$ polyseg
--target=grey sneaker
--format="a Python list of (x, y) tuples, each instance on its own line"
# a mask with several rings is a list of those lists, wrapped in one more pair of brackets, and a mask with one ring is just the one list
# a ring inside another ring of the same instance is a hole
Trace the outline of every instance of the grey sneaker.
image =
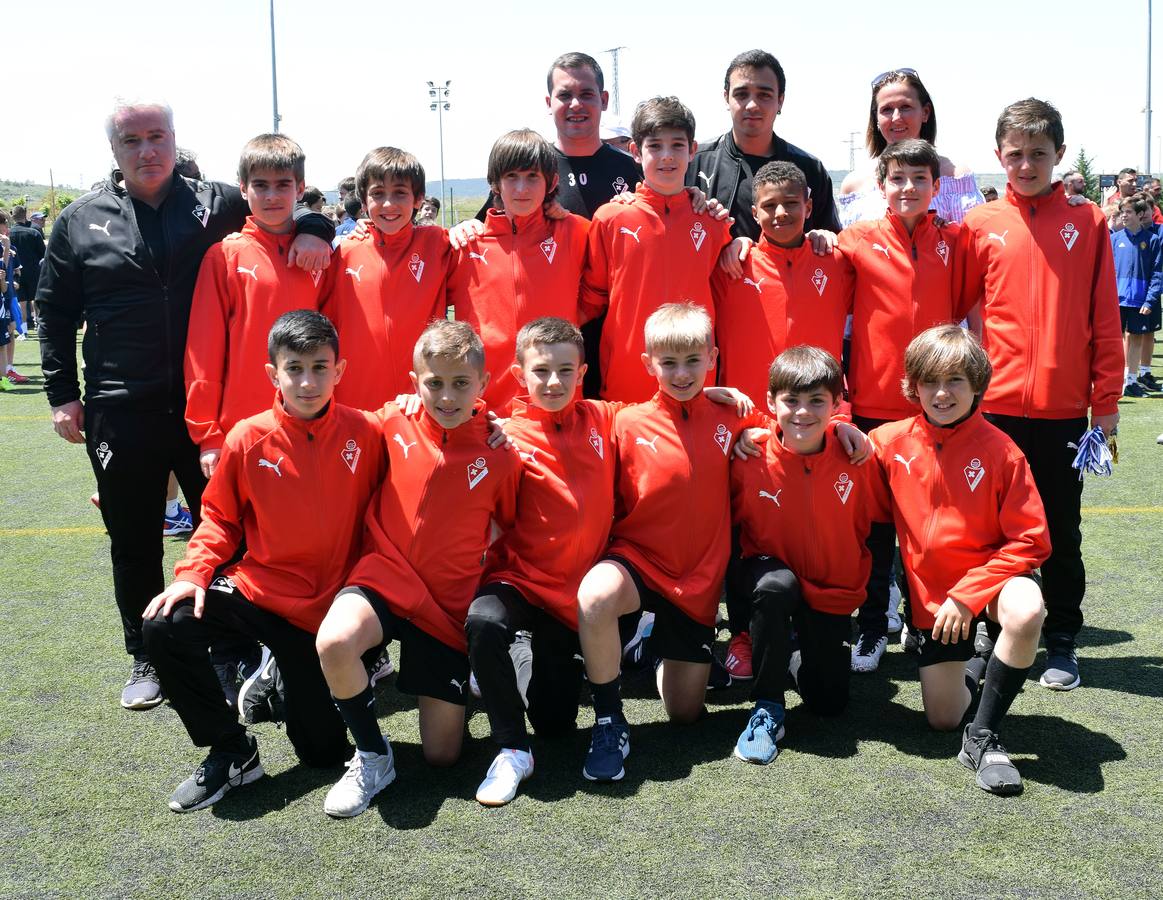
[(997, 795), (1013, 795), (1021, 793), (1023, 789), (1021, 777), (997, 735), (987, 730), (973, 735), (973, 725), (967, 725), (963, 735), (963, 744), (958, 759), (965, 767), (975, 772), (977, 785), (984, 790)]
[(171, 810), (181, 813), (201, 809), (218, 801), (229, 790), (252, 782), (263, 776), (264, 772), (259, 757), (256, 740), (247, 734), (246, 740), (248, 747), (245, 753), (235, 753), (223, 751), (212, 751), (192, 775), (180, 784), (171, 797), (168, 804)]
[(1040, 679), (1040, 684), (1053, 690), (1064, 691), (1072, 690), (1081, 684), (1074, 638), (1068, 634), (1056, 633), (1044, 635), (1047, 652), (1047, 666)]
[(141, 710), (150, 709), (160, 704), (165, 697), (155, 667), (148, 661), (135, 661), (121, 695), (121, 706), (126, 709)]

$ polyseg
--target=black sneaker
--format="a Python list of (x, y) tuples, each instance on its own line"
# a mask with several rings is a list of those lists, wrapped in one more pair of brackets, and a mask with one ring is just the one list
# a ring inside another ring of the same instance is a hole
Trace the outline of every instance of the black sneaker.
[(247, 734), (246, 740), (248, 747), (247, 752), (239, 753), (213, 750), (191, 776), (180, 784), (169, 800), (169, 808), (175, 812), (188, 812), (204, 808), (218, 801), (225, 793), (234, 788), (254, 781), (263, 776), (264, 772), (260, 760), (255, 739)]
[(1163, 391), (1163, 385), (1154, 377), (1153, 373), (1149, 372), (1138, 377), (1138, 382), (1150, 391), (1155, 392)]
[(1122, 395), (1123, 397), (1142, 398), (1147, 396), (1148, 390), (1135, 380), (1124, 384)]
[(1059, 691), (1070, 691), (1080, 685), (1080, 675), (1074, 639), (1072, 635), (1061, 633), (1045, 634), (1045, 642), (1047, 653), (1047, 664), (1039, 682), (1042, 686)]
[(245, 724), (254, 724), (265, 721), (280, 722), (284, 721), (284, 689), (281, 675), (278, 669), (276, 660), (268, 647), (264, 646), (262, 650), (262, 661), (252, 676), (244, 681), (239, 691), (237, 701), (240, 716)]
[(958, 757), (959, 761), (968, 768), (976, 772), (976, 784), (987, 792), (999, 795), (1014, 795), (1022, 792), (1023, 786), (1020, 775), (1001, 743), (997, 735), (989, 731), (983, 731), (975, 736), (971, 734), (972, 725), (967, 725), (964, 732), (962, 748)]

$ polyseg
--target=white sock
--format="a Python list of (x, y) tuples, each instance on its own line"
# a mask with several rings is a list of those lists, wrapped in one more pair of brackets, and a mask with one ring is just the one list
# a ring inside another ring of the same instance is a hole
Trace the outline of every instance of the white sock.
[(173, 501), (167, 501), (165, 513), (166, 517), (176, 517), (179, 513), (181, 508), (179, 499), (175, 498)]
[(1138, 374), (1140, 378), (1146, 375), (1150, 374), (1151, 370), (1149, 366), (1140, 365), (1138, 370)]
[(1135, 376), (1131, 372), (1130, 370), (1125, 369), (1125, 384), (1129, 385), (1135, 380)]

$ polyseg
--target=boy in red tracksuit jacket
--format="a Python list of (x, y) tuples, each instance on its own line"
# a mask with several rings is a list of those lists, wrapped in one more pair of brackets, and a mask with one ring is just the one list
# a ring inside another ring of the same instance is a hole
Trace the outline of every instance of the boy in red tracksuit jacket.
[(481, 565), (494, 523), (504, 530), (512, 523), (522, 465), (515, 451), (490, 448), (482, 395), (487, 382), (483, 345), (467, 323), (438, 320), (424, 330), (413, 354), (414, 382), (424, 407), (417, 416), (407, 416), (391, 405), (383, 413), (383, 434), (390, 460), (388, 477), (367, 510), (363, 552), (320, 627), (317, 645), (324, 674), (357, 747), (343, 778), (329, 791), (323, 808), (331, 816), (348, 817), (360, 814), (376, 794), (395, 779), (394, 757), (376, 719), (372, 691), (362, 657), (376, 655), (392, 639), (401, 643), (400, 691), (419, 695), (420, 727), (424, 756), (431, 765), (449, 766), (459, 757), (464, 731), (465, 693), (469, 672), (464, 629), (465, 616), (481, 576)]
[(980, 301), (982, 341), (996, 372), (981, 406), (988, 419), (1013, 439), (1027, 457), (1046, 510), (1053, 551), (1043, 567), (1047, 612), (1044, 630), (1048, 661), (1040, 684), (1056, 690), (1070, 690), (1080, 683), (1075, 645), (1083, 620), (1081, 607), (1085, 589), (1085, 572), (1081, 552), (1081, 481), (1072, 466), (1076, 444), (1089, 423), (1111, 436), (1117, 424), (1124, 362), (1111, 241), (1101, 210), (1081, 197), (1077, 206), (1066, 200), (1060, 183), (1052, 183), (1052, 171), (1065, 149), (1061, 116), (1051, 104), (1033, 98), (1009, 105), (1001, 114), (996, 128), (997, 154), (1009, 179), (1005, 199), (970, 210), (962, 225), (966, 303)]
[(370, 226), (344, 237), (326, 273), (322, 309), (335, 324), (346, 347), (350, 366), (336, 393), (340, 403), (374, 411), (399, 395), (413, 390), (409, 375), (412, 351), (421, 333), (433, 319), (445, 317), (445, 286), (450, 257), (446, 231), (435, 227), (414, 227), (413, 216), (424, 200), (425, 172), (414, 155), (393, 147), (379, 147), (366, 154), (356, 173), (357, 190), (368, 212)]
[[(278, 392), (272, 409), (237, 423), (227, 436), (203, 499), (203, 518), (175, 572), (175, 582), (149, 604), (144, 614), (144, 638), (167, 695), (195, 744), (211, 748), (200, 768), (177, 788), (168, 804), (177, 813), (212, 805), (227, 791), (263, 776), (257, 745), (227, 703), (206, 650), (211, 639), (226, 634), (261, 640), (274, 655), (284, 682), (286, 731), (301, 761), (324, 768), (342, 763), (349, 751), (343, 722), (334, 707), (315, 652), (315, 634), (335, 594), (359, 554), (365, 509), (384, 475), (387, 460), (377, 417), (333, 403), (334, 386), (344, 371), (334, 327), (317, 311), (299, 310), (281, 315), (270, 331), (271, 362), (266, 368)], [(242, 545), (246, 548), (241, 560), (227, 566)]]
[(729, 226), (704, 214), (695, 214), (684, 186), (685, 169), (695, 149), (695, 120), (689, 109), (673, 97), (657, 97), (639, 104), (633, 119), (631, 152), (643, 167), (645, 183), (630, 204), (606, 204), (594, 214), (589, 233), (587, 262), (582, 282), (581, 303), (589, 316), (606, 312), (600, 347), (603, 399), (637, 402), (647, 400), (658, 390), (655, 381), (639, 364), (644, 323), (664, 303), (685, 299), (703, 307), (714, 317), (710, 278), (721, 250), (730, 241)]
[(802, 344), (818, 347), (839, 358), (842, 351), (845, 319), (851, 313), (852, 274), (839, 253), (817, 256), (804, 235), (804, 224), (813, 207), (804, 173), (791, 162), (776, 161), (764, 165), (754, 174), (752, 212), (761, 229), (760, 241), (752, 246), (742, 264), (742, 276), (734, 280), (718, 267), (711, 278), (716, 314), (716, 333), (720, 354), (718, 381), (736, 387), (755, 400), (768, 394), (766, 373), (773, 359), (789, 347)]
[(487, 178), (501, 208), (488, 210), (483, 232), (468, 245), (453, 253), (446, 300), (454, 308), (456, 318), (466, 321), (482, 336), (491, 379), (484, 398), (489, 409), (506, 415), (520, 387), (511, 370), (516, 335), (522, 326), (538, 317), (553, 316), (579, 325), (578, 294), (590, 221), (572, 213), (560, 219), (547, 219), (542, 209), (547, 195), (552, 197), (557, 185), (557, 156), (552, 145), (537, 133), (529, 129), (510, 132), (498, 139), (490, 153)]
[[(819, 348), (799, 345), (782, 352), (769, 369), (768, 405), (777, 419), (762, 460), (735, 461), (731, 468), (732, 518), (740, 530), (743, 576), (751, 600), (749, 632), (752, 640), (754, 681), (750, 698), (756, 706), (734, 749), (739, 759), (760, 764), (770, 763), (778, 753), (777, 742), (784, 733), (785, 690), (790, 663), (796, 688), (814, 713), (831, 716), (843, 711), (849, 697), (851, 614), (863, 602), (872, 560), (866, 542), (872, 523), (889, 519), (888, 500), (879, 474), (853, 465), (830, 420), (838, 408), (844, 378), (836, 358)], [(800, 648), (793, 658), (789, 641), (794, 622)]]
[(227, 434), (237, 422), (270, 407), (272, 387), (263, 367), (268, 355), (267, 338), (273, 323), (281, 314), (296, 309), (319, 309), (321, 271), (309, 272), (287, 266), (287, 252), (293, 237), (293, 215), (296, 202), (305, 189), (305, 155), (297, 143), (284, 135), (266, 134), (250, 140), (243, 149), (239, 166), (240, 187), (252, 210), (242, 230), (210, 248), (202, 260), (193, 296), (184, 364), (186, 391), (185, 419), (191, 438), (199, 447), (204, 476), (211, 477)]
[[(952, 223), (937, 224), (936, 214), (929, 211), (939, 186), (940, 158), (933, 146), (925, 140), (911, 139), (888, 145), (878, 160), (877, 178), (886, 198), (887, 210), (883, 218), (858, 222), (841, 232), (839, 245), (854, 277), (853, 322), (848, 381), (854, 424), (866, 433), (886, 422), (910, 417), (916, 413), (901, 394), (904, 350), (913, 338), (928, 327), (962, 320), (967, 310), (961, 300), (961, 257), (957, 248), (959, 225)], [(852, 648), (852, 668), (859, 672), (875, 671), (884, 652), (891, 618), (894, 633), (902, 628), (895, 604), (889, 609), (895, 541), (892, 524), (876, 522), (870, 535), (873, 563), (867, 598), (858, 615), (858, 638)]]
[(730, 553), (729, 452), (741, 430), (762, 420), (757, 414), (741, 418), (736, 411), (711, 403), (701, 389), (717, 357), (709, 314), (692, 303), (665, 304), (647, 319), (642, 362), (655, 375), (658, 391), (652, 400), (619, 412), (614, 431), (618, 452), (617, 512), (605, 558), (586, 575), (579, 588), (579, 635), (593, 697), (596, 721), (582, 774), (589, 780), (617, 780), (624, 776), (623, 761), (629, 752), (629, 732), (620, 701), (618, 617), (646, 609), (656, 613), (650, 647), (660, 659), (659, 688), (669, 719), (685, 723), (694, 722), (702, 712), (721, 585)]
[[(1051, 553), (1045, 513), (1026, 458), (1011, 439), (984, 419), (978, 407), (990, 383), (991, 363), (976, 338), (959, 326), (947, 325), (926, 330), (911, 342), (905, 354), (906, 396), (922, 405), (920, 416), (881, 426), (871, 434), (880, 467), (892, 496), (893, 512), (910, 591), (912, 620), (920, 634), (919, 662), (923, 704), (931, 726), (947, 731), (959, 726), (985, 669), (979, 704), (974, 720), (965, 727), (959, 760), (975, 772), (978, 786), (997, 795), (1021, 792), (1022, 780), (997, 736), (1001, 721), (1022, 685), (1035, 657), (1045, 611), (1036, 570)], [(975, 618), (985, 615), (1002, 626), (991, 655), (974, 657), (972, 632)]]

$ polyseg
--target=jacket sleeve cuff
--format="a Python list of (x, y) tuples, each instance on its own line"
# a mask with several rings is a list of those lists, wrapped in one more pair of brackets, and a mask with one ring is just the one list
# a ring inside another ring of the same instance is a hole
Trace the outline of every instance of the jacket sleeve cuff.
[(213, 576), (213, 569), (208, 569), (199, 565), (180, 562), (175, 567), (175, 579), (190, 582), (205, 590), (208, 586)]
[(1097, 402), (1092, 405), (1092, 416), (1104, 416), (1111, 415), (1118, 412), (1118, 401), (1115, 399), (1108, 402)]
[(303, 207), (295, 210), (294, 215), (295, 231), (296, 235), (309, 235), (317, 237), (330, 243), (335, 239), (335, 227), (327, 217), (319, 213), (315, 213), (308, 208)]

